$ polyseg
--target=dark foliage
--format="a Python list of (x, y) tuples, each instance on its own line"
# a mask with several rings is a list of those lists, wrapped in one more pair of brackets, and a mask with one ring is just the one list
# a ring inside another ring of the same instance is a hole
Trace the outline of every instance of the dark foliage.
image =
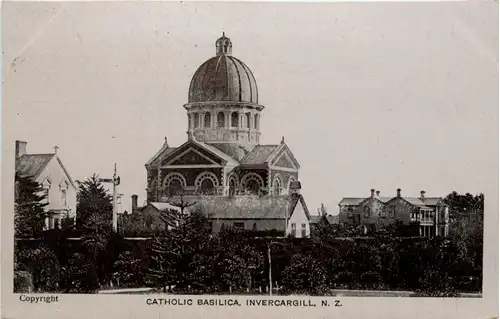
[(88, 178), (82, 182), (78, 182), (77, 205), (77, 227), (80, 228), (84, 226), (92, 215), (101, 215), (103, 219), (111, 224), (112, 218), (112, 212), (113, 208), (112, 203), (112, 197), (104, 187), (104, 186), (100, 181), (98, 175), (94, 174), (92, 177)]
[(30, 177), (22, 176), (17, 172), (15, 174), (15, 212), (14, 216), (15, 234), (16, 237), (37, 237), (41, 235), (43, 231), (47, 214), (43, 208), (47, 205), (46, 196), (41, 185)]

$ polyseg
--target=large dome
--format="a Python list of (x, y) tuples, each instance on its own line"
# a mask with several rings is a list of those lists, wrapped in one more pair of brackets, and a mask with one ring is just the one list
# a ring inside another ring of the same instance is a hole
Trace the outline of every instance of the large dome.
[(231, 56), (232, 44), (229, 38), (223, 36), (216, 41), (217, 55), (208, 60), (201, 65), (195, 73), (191, 81), (189, 91), (189, 102), (224, 101), (258, 103), (258, 94), (256, 81), (250, 69), (240, 60)]

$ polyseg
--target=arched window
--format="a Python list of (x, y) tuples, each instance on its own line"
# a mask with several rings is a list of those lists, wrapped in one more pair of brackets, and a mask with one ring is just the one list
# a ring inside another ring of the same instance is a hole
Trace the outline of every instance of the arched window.
[(229, 196), (234, 196), (235, 194), (236, 187), (236, 183), (234, 179), (231, 179), (229, 185)]
[(215, 189), (214, 184), (209, 178), (202, 180), (200, 184), (200, 193), (208, 195), (209, 194), (213, 194), (213, 193)]
[(259, 182), (255, 179), (252, 179), (248, 181), (246, 185), (246, 190), (247, 190), (252, 194), (258, 195), (260, 192), (260, 186)]
[(199, 122), (200, 122), (199, 114), (195, 113), (194, 114), (194, 124), (195, 128), (199, 128), (200, 124)]
[(197, 192), (203, 195), (211, 195), (216, 194), (216, 188), (218, 185), (218, 181), (216, 175), (210, 172), (203, 172), (197, 176), (196, 181), (195, 179), (195, 184)]
[(178, 179), (172, 179), (169, 184), (168, 187), (168, 194), (172, 196), (177, 194), (180, 193), (183, 187), (181, 181)]
[(254, 128), (256, 129), (260, 128), (258, 126), (258, 116), (256, 113), (254, 116)]
[(221, 128), (225, 126), (225, 119), (224, 114), (223, 112), (219, 112), (217, 115), (217, 127)]
[(204, 122), (206, 128), (212, 127), (211, 126), (211, 114), (208, 112), (205, 113)]
[(237, 112), (233, 112), (231, 115), (231, 126), (234, 127), (238, 127), (238, 114)]
[(188, 124), (190, 129), (194, 128), (193, 127), (193, 125), (192, 114), (189, 114), (188, 117)]
[(280, 179), (275, 179), (273, 185), (273, 191), (274, 195), (280, 195), (281, 193), (281, 184), (279, 180)]
[(246, 113), (245, 115), (246, 117), (246, 121), (245, 126), (248, 128), (250, 128), (251, 117), (250, 113)]

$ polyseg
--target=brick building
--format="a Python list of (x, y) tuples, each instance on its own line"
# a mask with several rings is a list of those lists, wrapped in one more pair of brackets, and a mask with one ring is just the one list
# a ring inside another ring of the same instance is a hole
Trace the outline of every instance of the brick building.
[(406, 197), (401, 195), (401, 189), (397, 190), (396, 196), (392, 197), (384, 197), (380, 196), (380, 192), (372, 189), (370, 196), (365, 198), (359, 197), (353, 197), (343, 198), (339, 204), (339, 219), (340, 223), (354, 226), (363, 225), (367, 231), (374, 231), (381, 227), (400, 222), (406, 225), (413, 223), (418, 223), (420, 235), (428, 237), (439, 236), (447, 236), (449, 231), (448, 207), (441, 197), (425, 197), (425, 191), (421, 191), (420, 197)]
[[(224, 35), (215, 42), (216, 55), (201, 64), (194, 74), (189, 87), (188, 102), (184, 107), (187, 112), (187, 141), (181, 145), (176, 147), (169, 145), (166, 137), (162, 148), (146, 163), (147, 179), (147, 203), (167, 202), (170, 197), (181, 192), (187, 196), (227, 197), (213, 201), (223, 210), (230, 201), (234, 205), (248, 205), (249, 201), (231, 198), (237, 196), (257, 196), (261, 208), (278, 205), (281, 199), (265, 197), (283, 197), (281, 211), (290, 214), (289, 203), (293, 203), (295, 197), (291, 196), (291, 184), (299, 181), (298, 176), (300, 165), (282, 137), (281, 143), (260, 145), (260, 119), (264, 106), (260, 104), (256, 81), (248, 66), (232, 55), (232, 41)], [(245, 218), (260, 220), (252, 223), (265, 225), (261, 220), (272, 218), (263, 216), (258, 217), (253, 209), (246, 209)], [(260, 206), (254, 200), (252, 206)], [(276, 225), (280, 229), (285, 227)], [(303, 198), (299, 196), (301, 203)]]

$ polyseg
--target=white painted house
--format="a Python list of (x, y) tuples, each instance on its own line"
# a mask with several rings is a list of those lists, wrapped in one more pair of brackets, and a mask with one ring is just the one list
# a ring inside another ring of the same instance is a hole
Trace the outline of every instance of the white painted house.
[(71, 177), (58, 156), (56, 146), (54, 153), (34, 154), (28, 154), (26, 151), (27, 142), (21, 141), (16, 141), (16, 171), (22, 175), (31, 177), (37, 182), (42, 185), (47, 196), (48, 205), (45, 207), (49, 215), (46, 221), (46, 229), (53, 229), (59, 227), (62, 219), (67, 216), (75, 220), (76, 216), (76, 198), (77, 188)]

